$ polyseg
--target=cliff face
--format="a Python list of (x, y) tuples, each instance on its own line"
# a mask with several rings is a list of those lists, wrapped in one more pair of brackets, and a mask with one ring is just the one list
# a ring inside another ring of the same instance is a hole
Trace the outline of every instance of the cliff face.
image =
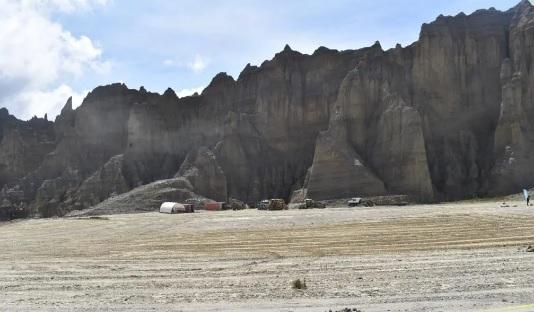
[(532, 9), (529, 5), (502, 13), (492, 9), (478, 11), (469, 16), (460, 14), (455, 17), (438, 17), (434, 23), (423, 25), (419, 41), (406, 48), (397, 47), (372, 58), (362, 60), (355, 69), (348, 74), (340, 90), (337, 105), (340, 116), (348, 131), (349, 143), (376, 171), (379, 177), (384, 181), (389, 192), (413, 195), (424, 200), (438, 199), (449, 200), (488, 194), (488, 183), (493, 162), (493, 145), (501, 98), (501, 84), (499, 76), (501, 65), (511, 52), (509, 47), (510, 33), (516, 26), (511, 22), (514, 17)]
[(509, 57), (502, 62), (500, 80), (501, 78), (501, 87), (502, 101), (500, 107), (498, 126), (495, 133), (495, 143), (494, 152), (497, 159), (493, 168), (493, 179), (492, 190), (496, 192), (511, 192), (525, 185), (530, 186), (534, 172), (532, 164), (534, 159), (532, 153), (534, 146), (534, 129), (531, 121), (534, 116), (534, 70), (533, 65), (534, 49), (534, 10), (528, 1), (523, 1), (514, 10), (514, 15), (511, 22), (509, 41)]
[(383, 51), (379, 43), (365, 49), (341, 52), (321, 47), (309, 56), (292, 50), (289, 46), (259, 67), (247, 65), (237, 80), (223, 73), (217, 75), (200, 95), (180, 98), (170, 89), (161, 95), (116, 84), (96, 88), (75, 111), (69, 100), (54, 123), (37, 119), (23, 123), (0, 110), (0, 185), (4, 199), (11, 190), (17, 190), (19, 200), (29, 205), (31, 214), (50, 216), (93, 206), (107, 198), (158, 180), (180, 181), (178, 197), (190, 194), (221, 200), (233, 197), (250, 203), (268, 197), (289, 198), (293, 191), (319, 199), (364, 195), (407, 194), (422, 201), (447, 200), (507, 193), (534, 184), (530, 155), (534, 150), (534, 130), (528, 121), (534, 116), (533, 72), (534, 42), (534, 10), (527, 0), (508, 11), (481, 10), (470, 15), (460, 14), (454, 17), (439, 17), (432, 23), (423, 25), (419, 40), (410, 46)]
[(422, 115), (430, 172), (436, 192), (446, 199), (454, 199), (486, 193), (487, 182), (492, 163), (492, 154), (494, 131), (498, 117), (499, 105), (501, 100), (499, 75), (501, 64), (509, 53), (508, 44), (510, 20), (515, 13), (511, 11), (504, 13), (493, 10), (476, 11), (472, 16), (460, 15), (454, 18), (438, 18), (435, 23), (423, 27), (420, 41), (414, 45), (414, 63), (412, 71), (414, 88), (413, 103)]
[(54, 134), (53, 123), (45, 119), (34, 118), (26, 122), (18, 120), (13, 116), (3, 107), (0, 112), (0, 185), (12, 182), (36, 169), (42, 161), (45, 155), (54, 150), (55, 146), (55, 138)]

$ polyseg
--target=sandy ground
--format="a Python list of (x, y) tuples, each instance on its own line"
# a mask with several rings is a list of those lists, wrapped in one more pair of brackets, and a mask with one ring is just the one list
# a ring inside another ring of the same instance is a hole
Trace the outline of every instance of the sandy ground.
[[(152, 213), (108, 216), (102, 219), (53, 219), (29, 220), (0, 224), (0, 311), (46, 311), (123, 310), (146, 311), (323, 311), (356, 308), (365, 311), (534, 311), (534, 253), (525, 253), (525, 246), (534, 243), (534, 207), (525, 207), (524, 203), (508, 203), (506, 208), (496, 202), (397, 207), (344, 208), (271, 212), (251, 210), (172, 215)], [(293, 290), (289, 284), (296, 278), (305, 279), (307, 290)]]

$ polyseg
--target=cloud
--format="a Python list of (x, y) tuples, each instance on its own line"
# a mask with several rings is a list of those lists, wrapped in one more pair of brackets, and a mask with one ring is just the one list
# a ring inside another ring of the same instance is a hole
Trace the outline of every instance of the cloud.
[(181, 98), (184, 97), (192, 95), (195, 93), (201, 94), (201, 93), (205, 87), (201, 87), (186, 89), (182, 89), (177, 92), (176, 91), (177, 96)]
[(55, 89), (42, 91), (40, 90), (34, 90), (22, 93), (18, 95), (13, 99), (15, 103), (25, 108), (21, 113), (20, 111), (21, 116), (27, 119), (33, 116), (39, 116), (41, 117), (48, 113), (50, 119), (52, 119), (59, 114), (68, 98), (72, 96), (73, 109), (82, 104), (83, 99), (89, 91), (86, 91), (78, 93), (73, 90), (67, 85), (63, 84)]
[(197, 73), (201, 72), (206, 68), (209, 63), (209, 60), (207, 59), (202, 58), (200, 55), (196, 55), (194, 61), (188, 63), (187, 66), (190, 69), (194, 72)]
[(173, 67), (186, 68), (194, 72), (195, 73), (199, 73), (203, 71), (209, 64), (210, 63), (210, 59), (203, 57), (202, 56), (197, 54), (192, 61), (186, 63), (178, 61), (174, 59), (166, 59), (162, 62), (164, 66), (169, 67)]
[(60, 11), (66, 13), (71, 13), (75, 11), (85, 10), (89, 10), (96, 6), (104, 6), (111, 2), (110, 0), (21, 0), (22, 5), (36, 9), (53, 10)]
[(170, 67), (172, 66), (176, 66), (176, 61), (175, 61), (171, 59), (166, 59), (163, 61), (163, 65)]
[[(110, 70), (111, 63), (102, 60), (102, 49), (89, 38), (85, 36), (76, 36), (63, 28), (61, 24), (53, 21), (51, 17), (53, 10), (68, 12), (87, 9), (94, 5), (104, 5), (107, 0), (0, 0), (0, 19), (2, 23), (0, 30), (0, 89), (2, 93), (0, 100), (0, 106), (8, 106), (13, 112), (21, 114), (25, 118), (34, 115), (42, 116), (44, 113), (55, 114), (59, 112), (56, 108), (63, 105), (68, 97), (67, 91), (74, 94), (72, 88), (66, 85), (66, 81), (79, 79), (88, 72), (104, 73)], [(46, 97), (39, 108), (37, 95)], [(49, 102), (56, 98), (59, 102), (53, 105)], [(67, 97), (59, 99), (60, 94)], [(24, 103), (25, 99), (32, 103)]]

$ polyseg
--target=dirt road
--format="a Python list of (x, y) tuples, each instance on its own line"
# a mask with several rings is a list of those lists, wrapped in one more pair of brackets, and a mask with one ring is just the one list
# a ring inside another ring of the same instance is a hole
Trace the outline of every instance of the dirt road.
[[(252, 210), (173, 215), (153, 213), (109, 216), (101, 219), (49, 219), (20, 221), (0, 225), (0, 310), (59, 310), (214, 311), (218, 310), (259, 311), (323, 311), (356, 308), (366, 311), (534, 311), (534, 254), (523, 251), (528, 244), (534, 244), (534, 207), (527, 208), (523, 203), (507, 203), (506, 208), (497, 202), (398, 207), (347, 208), (269, 212)], [(296, 278), (305, 279), (308, 289), (295, 291), (289, 284)]]

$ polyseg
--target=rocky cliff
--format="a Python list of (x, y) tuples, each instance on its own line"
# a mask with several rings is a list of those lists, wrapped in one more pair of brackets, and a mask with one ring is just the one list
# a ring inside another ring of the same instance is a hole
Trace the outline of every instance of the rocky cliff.
[(233, 197), (250, 203), (270, 196), (290, 199), (292, 192), (319, 199), (365, 195), (405, 194), (421, 201), (451, 200), (509, 193), (534, 185), (534, 173), (530, 155), (534, 150), (534, 129), (529, 122), (534, 116), (534, 8), (526, 0), (508, 11), (480, 10), (470, 15), (440, 16), (432, 23), (423, 25), (419, 40), (411, 45), (384, 51), (379, 43), (360, 50), (337, 51), (321, 47), (311, 55), (301, 54), (287, 46), (272, 59), (258, 66), (247, 65), (237, 79), (222, 73), (216, 76), (201, 94), (179, 99), (171, 88), (161, 95), (141, 89), (133, 90), (121, 84), (98, 87), (88, 95), (81, 106), (73, 111), (70, 99), (54, 122), (36, 118), (26, 122), (17, 120), (4, 109), (0, 110), (0, 198), (6, 205), (27, 205), (30, 214), (44, 216), (62, 215), (72, 210), (94, 206), (108, 198), (131, 198), (117, 195), (131, 191), (136, 197), (148, 190), (155, 180), (179, 181), (179, 187), (167, 188), (161, 193), (171, 197), (200, 196), (221, 200)]

